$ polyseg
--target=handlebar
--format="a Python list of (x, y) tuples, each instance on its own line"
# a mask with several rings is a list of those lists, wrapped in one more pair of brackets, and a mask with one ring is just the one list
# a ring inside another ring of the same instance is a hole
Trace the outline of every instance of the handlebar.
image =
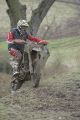
[(43, 46), (47, 46), (47, 44), (38, 43), (34, 42), (25, 41), (24, 45), (25, 44), (30, 45), (32, 44), (36, 46), (38, 46), (38, 45), (42, 47)]
[(27, 41), (26, 40), (25, 45), (27, 45), (27, 47), (25, 46), (26, 51), (28, 48), (31, 52), (33, 50), (36, 51), (42, 51), (44, 48), (45, 47), (47, 46), (44, 44), (32, 42)]

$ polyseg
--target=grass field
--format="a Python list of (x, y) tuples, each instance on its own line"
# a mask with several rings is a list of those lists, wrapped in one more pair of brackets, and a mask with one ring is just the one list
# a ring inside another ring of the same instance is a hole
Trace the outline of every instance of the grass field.
[[(49, 40), (48, 49), (49, 47), (50, 53), (51, 55), (49, 59), (49, 63), (47, 64), (52, 64), (53, 61), (53, 63), (57, 60), (55, 59), (59, 60), (60, 63), (66, 65), (77, 67), (79, 66), (80, 57), (79, 53), (80, 49), (80, 38), (79, 36), (77, 37), (66, 38), (55, 40)], [(0, 42), (0, 61), (4, 62), (2, 61), (5, 61), (2, 59), (5, 59), (7, 61), (9, 57), (9, 55), (7, 49), (7, 44), (4, 40), (4, 42)]]
[[(62, 76), (66, 76), (68, 74), (72, 74), (72, 76), (74, 72), (76, 75), (76, 77), (79, 72), (80, 68), (80, 36), (77, 37), (66, 38), (55, 40), (49, 40), (49, 42), (48, 47), (50, 52), (50, 56), (46, 64), (44, 74), (47, 77), (45, 78), (49, 77), (47, 78), (52, 78), (52, 77), (61, 75)], [(1, 65), (5, 65), (4, 64), (9, 62), (9, 56), (7, 50), (7, 46), (6, 42), (1, 42), (0, 47), (0, 61)]]
[(71, 38), (57, 39), (59, 40), (50, 41), (49, 45), (49, 49), (51, 53), (51, 55), (49, 59), (49, 61), (50, 59), (49, 64), (52, 64), (52, 62), (55, 66), (55, 62), (58, 62), (56, 61), (57, 59), (59, 63), (60, 63), (67, 66), (71, 67), (72, 65), (72, 68), (76, 68), (79, 67), (80, 63), (79, 65), (80, 57), (80, 53), (79, 55), (80, 47), (80, 37), (71, 37)]
[[(27, 83), (27, 82), (22, 86), (21, 90), (14, 95), (15, 96), (10, 95), (2, 98), (0, 100), (0, 119), (3, 120), (15, 120), (22, 120), (20, 119), (29, 120), (34, 120), (32, 119), (39, 120), (47, 120), (45, 119), (52, 120), (56, 120), (60, 119), (65, 120), (79, 120), (80, 116), (79, 109), (80, 111), (80, 95), (79, 97), (80, 91), (80, 45), (80, 37), (70, 37), (72, 38), (67, 38), (56, 40), (53, 41), (49, 40), (49, 45), (48, 45), (50, 52), (50, 56), (45, 67), (43, 76), (40, 83), (40, 87), (36, 89), (34, 89), (31, 87), (31, 83)], [(1, 97), (9, 94), (9, 87), (10, 77), (9, 75), (1, 74), (0, 75), (0, 95)], [(2, 53), (6, 52), (7, 47), (6, 49), (2, 49)], [(2, 42), (2, 46), (5, 46), (5, 44), (6, 43)]]
[[(77, 37), (66, 38), (55, 40), (49, 40), (49, 42), (48, 47), (50, 52), (50, 56), (46, 64), (45, 69), (43, 75), (43, 77), (44, 75), (46, 80), (42, 82), (44, 83), (41, 84), (45, 84), (46, 81), (49, 85), (53, 84), (53, 79), (52, 81), (51, 79), (56, 77), (55, 81), (58, 78), (62, 78), (63, 80), (64, 76), (66, 79), (67, 75), (69, 79), (71, 77), (73, 79), (74, 79), (74, 75), (76, 79), (80, 77), (80, 71), (79, 73), (80, 69), (80, 38), (79, 36)], [(1, 69), (3, 66), (3, 71), (5, 71), (5, 64), (9, 63), (9, 56), (7, 50), (7, 46), (6, 42), (1, 42), (0, 47), (0, 61)], [(2, 81), (5, 81), (5, 77), (4, 80)], [(52, 82), (48, 81), (51, 80)]]

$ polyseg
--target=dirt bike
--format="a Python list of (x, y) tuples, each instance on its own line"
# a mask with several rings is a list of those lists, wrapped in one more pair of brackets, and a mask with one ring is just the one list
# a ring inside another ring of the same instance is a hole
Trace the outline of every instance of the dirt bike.
[(43, 61), (41, 60), (43, 60), (45, 56), (46, 55), (42, 54), (44, 50), (45, 52), (46, 50), (47, 58), (49, 57), (49, 52), (46, 46), (46, 45), (36, 43), (32, 43), (26, 42), (23, 55), (21, 65), (20, 63), (19, 69), (20, 71), (18, 75), (16, 75), (12, 76), (13, 82), (11, 84), (12, 89), (16, 91), (16, 90), (20, 88), (24, 82), (24, 81), (31, 80), (32, 86), (36, 88), (37, 86), (38, 88), (39, 84), (41, 76), (41, 64)]

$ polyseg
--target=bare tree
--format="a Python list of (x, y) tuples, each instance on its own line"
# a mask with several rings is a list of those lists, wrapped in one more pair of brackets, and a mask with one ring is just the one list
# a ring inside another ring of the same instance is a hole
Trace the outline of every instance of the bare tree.
[[(35, 35), (36, 34), (42, 21), (46, 15), (48, 11), (52, 5), (56, 0), (42, 0), (38, 7), (38, 8), (33, 11), (32, 12), (31, 20), (29, 22), (30, 27), (29, 28), (30, 33), (33, 34), (33, 30)], [(24, 5), (20, 5), (22, 4), (18, 1), (20, 0), (6, 0), (6, 2), (9, 8), (7, 11), (8, 14), (10, 18), (11, 26), (11, 27), (15, 27), (18, 20), (21, 19), (26, 19), (26, 6)]]

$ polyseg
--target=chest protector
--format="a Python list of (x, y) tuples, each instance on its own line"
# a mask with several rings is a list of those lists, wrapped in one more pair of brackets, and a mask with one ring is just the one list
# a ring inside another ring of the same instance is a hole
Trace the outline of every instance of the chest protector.
[[(21, 39), (25, 41), (28, 39), (28, 33), (26, 31), (24, 35), (20, 34), (20, 31), (19, 33), (18, 29), (15, 28), (11, 30), (11, 31), (13, 35), (13, 39)], [(8, 45), (8, 49), (11, 48), (12, 48), (19, 50), (22, 54), (24, 50), (24, 44), (20, 44), (14, 43), (15, 44), (9, 43)]]

